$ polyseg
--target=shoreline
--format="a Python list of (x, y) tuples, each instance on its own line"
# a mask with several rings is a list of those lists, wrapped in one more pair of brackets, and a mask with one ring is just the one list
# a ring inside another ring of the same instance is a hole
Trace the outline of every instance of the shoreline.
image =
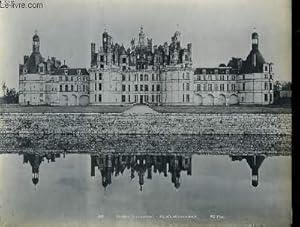
[[(284, 114), (292, 114), (292, 109), (290, 105), (276, 106), (278, 105), (262, 106), (250, 105), (246, 106), (242, 105), (238, 106), (192, 106), (148, 106), (159, 113), (176, 113), (197, 114), (208, 113), (206, 114), (221, 113), (261, 113)], [(17, 104), (0, 104), (0, 114), (3, 113), (121, 113), (136, 105), (101, 105), (97, 106), (93, 105), (83, 106), (21, 106)]]

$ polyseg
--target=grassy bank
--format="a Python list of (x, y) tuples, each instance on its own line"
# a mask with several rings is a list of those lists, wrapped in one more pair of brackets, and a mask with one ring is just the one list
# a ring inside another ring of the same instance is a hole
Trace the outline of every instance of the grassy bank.
[[(193, 114), (202, 113), (291, 113), (291, 107), (287, 105), (285, 106), (278, 106), (273, 105), (269, 106), (212, 106), (152, 106), (151, 108), (158, 112), (163, 113), (195, 113)], [(80, 106), (21, 106), (14, 104), (0, 104), (0, 113), (121, 113), (126, 110), (133, 106), (109, 106), (105, 105), (99, 106), (88, 106), (84, 107)]]

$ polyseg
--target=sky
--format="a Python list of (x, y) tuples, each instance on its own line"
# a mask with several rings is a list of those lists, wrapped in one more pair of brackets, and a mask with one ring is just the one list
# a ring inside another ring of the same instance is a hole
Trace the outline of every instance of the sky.
[(182, 45), (192, 42), (193, 62), (193, 67), (213, 67), (223, 63), (227, 64), (231, 57), (237, 57), (246, 58), (251, 48), (251, 34), (254, 30), (260, 34), (259, 48), (266, 61), (274, 63), (276, 80), (291, 81), (291, 1), (287, 0), (158, 0), (91, 0), (87, 1), (79, 0), (15, 0), (19, 2), (43, 3), (43, 9), (0, 9), (0, 82), (5, 81), (8, 86), (18, 88), (18, 65), (23, 63), (23, 55), (31, 55), (32, 45), (32, 37), (37, 29), (41, 44), (40, 50), (43, 57), (54, 56), (63, 61), (70, 67), (84, 67), (89, 68), (90, 62), (90, 43), (95, 42), (98, 49), (101, 39), (101, 35), (105, 28), (113, 36), (113, 41), (128, 47), (132, 37), (137, 37), (141, 25), (143, 26), (146, 36), (153, 39), (153, 44), (163, 44), (166, 40), (169, 44), (171, 37), (177, 29), (182, 34)]

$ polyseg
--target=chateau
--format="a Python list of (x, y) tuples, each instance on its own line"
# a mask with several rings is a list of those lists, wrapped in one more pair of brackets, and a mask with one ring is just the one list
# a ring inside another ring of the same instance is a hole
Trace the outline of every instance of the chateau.
[(166, 42), (160, 45), (153, 45), (152, 40), (146, 36), (141, 26), (138, 36), (138, 40), (132, 39), (128, 48), (113, 42), (113, 38), (105, 31), (102, 35), (102, 43), (96, 48), (96, 43), (91, 43), (91, 63), (89, 69), (81, 68), (69, 68), (64, 62), (63, 66), (60, 61), (53, 57), (45, 60), (39, 51), (40, 39), (36, 33), (33, 37), (32, 52), (30, 56), (24, 56), (24, 64), (19, 66), (19, 89), (20, 93), (19, 100), (19, 105), (130, 105), (140, 103), (152, 105), (221, 105), (254, 104), (267, 105), (273, 103), (273, 64), (265, 61), (259, 50), (259, 36), (255, 31), (252, 35), (252, 48), (246, 60), (239, 58), (232, 58), (227, 65), (223, 64), (213, 68), (194, 68), (192, 60), (192, 44), (188, 43), (185, 48), (181, 42), (181, 33), (177, 31), (171, 38), (170, 45)]

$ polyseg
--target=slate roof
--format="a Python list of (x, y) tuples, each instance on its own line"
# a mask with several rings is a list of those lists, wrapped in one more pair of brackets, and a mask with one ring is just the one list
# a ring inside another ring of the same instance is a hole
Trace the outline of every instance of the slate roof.
[[(230, 67), (206, 67), (202, 68), (196, 68), (194, 72), (195, 75), (204, 74), (215, 74), (215, 70), (218, 70), (218, 73), (216, 74), (226, 74), (226, 70), (229, 70), (229, 74), (235, 74), (236, 72), (236, 70)], [(203, 70), (206, 70), (206, 73), (203, 73)]]
[(38, 65), (42, 62), (43, 62), (44, 59), (43, 58), (39, 52), (33, 52), (30, 56), (28, 60), (25, 63), (28, 73), (37, 73), (38, 71)]
[(58, 69), (55, 71), (54, 71), (53, 75), (65, 75), (65, 70), (67, 70), (69, 76), (70, 75), (78, 75), (77, 70), (81, 70), (81, 75), (89, 75), (89, 74), (86, 68), (66, 68), (68, 69), (64, 68), (60, 68)]
[(252, 49), (247, 57), (248, 58), (244, 61), (243, 62), (242, 67), (240, 73), (246, 73), (244, 74), (251, 73), (259, 73), (263, 72), (263, 64), (267, 63), (258, 49)]

